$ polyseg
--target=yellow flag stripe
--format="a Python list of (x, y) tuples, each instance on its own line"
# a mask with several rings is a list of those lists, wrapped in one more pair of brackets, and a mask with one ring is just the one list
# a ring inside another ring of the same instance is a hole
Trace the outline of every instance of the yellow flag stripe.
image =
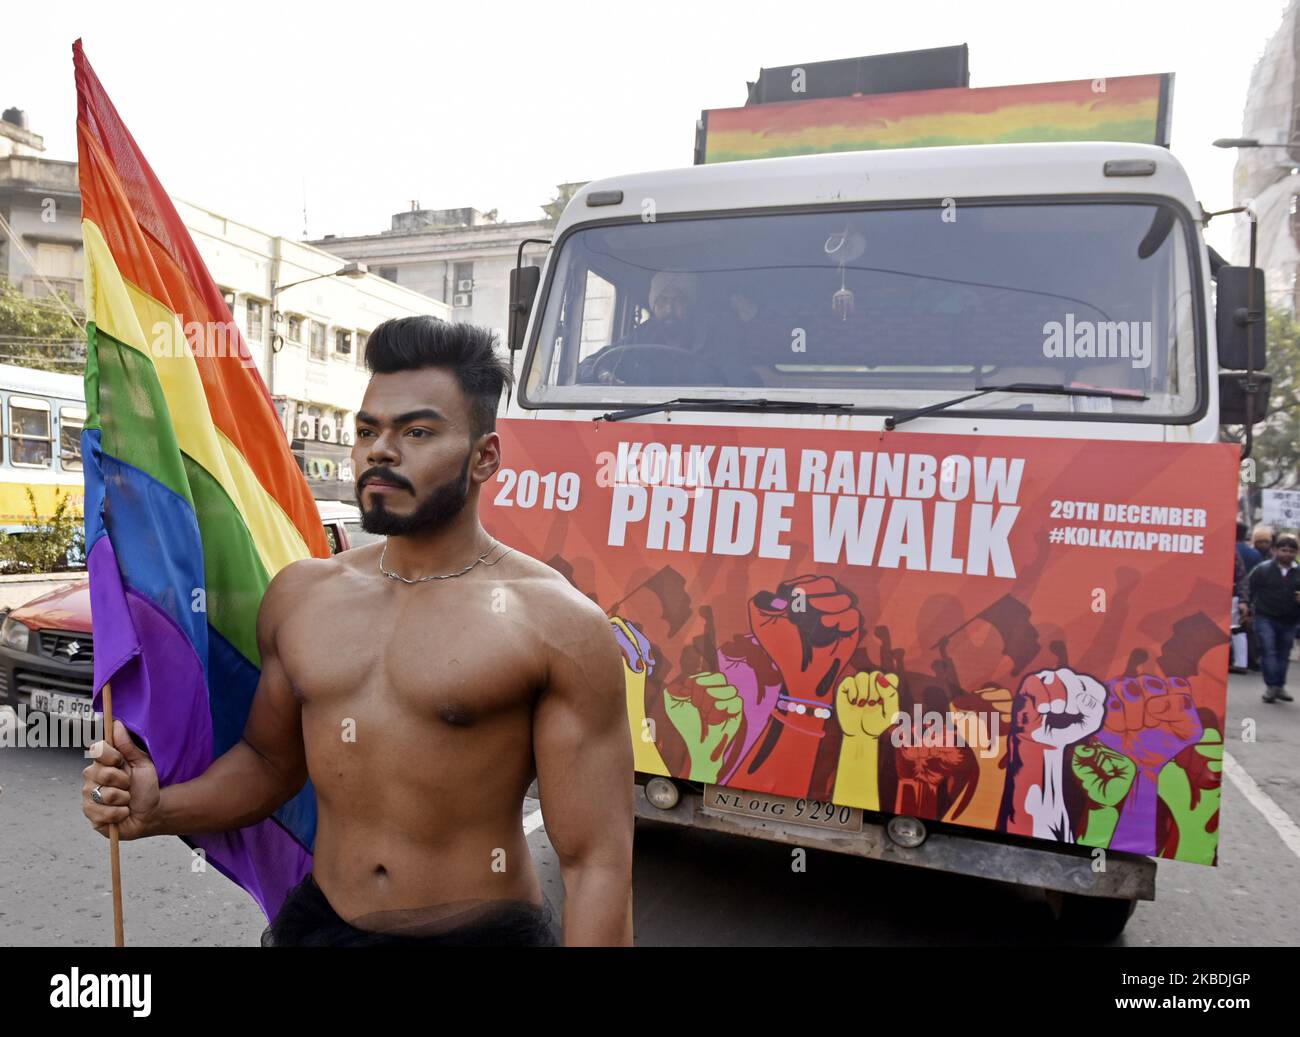
[(214, 424), (195, 361), (188, 348), (180, 320), (172, 310), (122, 277), (100, 230), (91, 220), (82, 220), (86, 258), (86, 293), (88, 314), (105, 333), (149, 358), (154, 365), (180, 449), (208, 472), (227, 493), (245, 523), (266, 569), (272, 576), (288, 563), (311, 554), (302, 536), (276, 499), (265, 490), (241, 453)]

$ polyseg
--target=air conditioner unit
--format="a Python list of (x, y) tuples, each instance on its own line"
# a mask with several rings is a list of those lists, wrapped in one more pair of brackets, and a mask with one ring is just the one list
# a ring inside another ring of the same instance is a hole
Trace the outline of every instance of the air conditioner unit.
[(322, 418), (319, 420), (318, 433), (318, 438), (322, 441), (327, 442), (331, 442), (335, 441), (336, 435), (336, 427), (334, 421), (329, 418)]
[(458, 307), (466, 307), (472, 305), (470, 293), (458, 293), (453, 296), (453, 306)]
[(459, 279), (457, 282), (457, 286), (456, 291), (463, 293), (473, 292), (474, 282), (472, 278), (470, 279)]
[(297, 438), (304, 440), (315, 440), (317, 437), (317, 419), (313, 417), (299, 417), (296, 422)]
[(348, 446), (352, 445), (353, 439), (352, 433), (345, 428), (340, 434), (340, 441), (342, 445)]

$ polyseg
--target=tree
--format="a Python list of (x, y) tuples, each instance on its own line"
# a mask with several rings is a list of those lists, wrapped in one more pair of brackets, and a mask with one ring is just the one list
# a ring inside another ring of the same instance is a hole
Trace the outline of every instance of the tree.
[[(85, 335), (54, 298), (30, 299), (24, 296), (18, 285), (0, 277), (0, 362), (21, 364), (25, 366), (65, 373), (78, 373), (77, 361), (85, 363)], [(65, 295), (60, 295), (69, 308), (75, 311), (73, 302)]]
[[(1254, 431), (1252, 456), (1256, 462), (1255, 489), (1291, 487), (1300, 482), (1300, 325), (1288, 310), (1269, 308), (1267, 320), (1267, 360), (1265, 370), (1274, 378), (1266, 416)], [(1244, 429), (1239, 426), (1225, 426), (1223, 430), (1225, 440), (1244, 443)]]
[(65, 571), (84, 559), (84, 529), (82, 516), (70, 508), (71, 498), (69, 494), (56, 494), (55, 508), (48, 517), (41, 516), (32, 490), (28, 486), (26, 490), (31, 516), (23, 531), (13, 534), (0, 531), (0, 573), (36, 573)]

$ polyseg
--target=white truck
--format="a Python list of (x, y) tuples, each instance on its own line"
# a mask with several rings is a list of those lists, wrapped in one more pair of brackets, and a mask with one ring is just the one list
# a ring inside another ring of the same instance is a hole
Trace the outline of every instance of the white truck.
[[(626, 654), (639, 818), (1044, 888), (1062, 924), (1101, 939), (1119, 934), (1138, 900), (1154, 900), (1156, 856), (1214, 862), (1223, 728), (1236, 448), (1216, 444), (1222, 423), (1253, 424), (1266, 401), (1260, 272), (1226, 265), (1203, 242), (1205, 215), (1179, 162), (1161, 146), (1076, 142), (880, 150), (731, 162), (613, 177), (585, 185), (561, 215), (544, 269), (518, 267), (513, 278), (510, 347), (519, 378), (502, 423), (507, 471), (484, 511), (490, 529), (555, 564), (608, 610)], [(1016, 526), (998, 530), (944, 487), (971, 477), (963, 461), (1024, 463)], [(1213, 620), (1188, 663), (1170, 647), (1191, 621), (1159, 610), (1192, 598), (1191, 576), (1217, 588), (1200, 608)], [(1108, 619), (1065, 593), (1127, 595), (1146, 580), (1163, 588)], [(743, 525), (747, 494), (760, 500), (749, 540), (698, 513), (726, 497)], [(849, 496), (893, 509), (847, 530), (828, 509)], [(935, 535), (948, 522), (948, 558), (934, 545), (917, 565), (907, 514)], [(931, 748), (898, 732), (937, 709), (944, 723)], [(1045, 516), (1075, 520), (1067, 555)], [(729, 484), (719, 460), (736, 450), (742, 474)], [(1015, 561), (1014, 578), (999, 570), (999, 551)], [(960, 534), (984, 520), (981, 544)], [(869, 532), (876, 554), (854, 560)], [(940, 463), (926, 494), (927, 455)], [(1166, 462), (1184, 474), (1160, 484)]]

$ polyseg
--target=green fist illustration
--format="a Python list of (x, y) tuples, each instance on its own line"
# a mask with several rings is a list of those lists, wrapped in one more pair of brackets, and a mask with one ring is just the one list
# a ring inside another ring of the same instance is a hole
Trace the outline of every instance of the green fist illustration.
[(1089, 809), (1086, 832), (1078, 839), (1081, 844), (1104, 847), (1109, 845), (1119, 819), (1119, 806), (1130, 791), (1137, 772), (1136, 764), (1127, 756), (1097, 742), (1087, 742), (1076, 745), (1072, 758), (1072, 769), (1093, 804)]
[(691, 760), (689, 779), (706, 783), (715, 783), (732, 741), (741, 726), (744, 703), (737, 690), (722, 673), (706, 672), (679, 679), (664, 690), (664, 701), (668, 718), (685, 741)]

